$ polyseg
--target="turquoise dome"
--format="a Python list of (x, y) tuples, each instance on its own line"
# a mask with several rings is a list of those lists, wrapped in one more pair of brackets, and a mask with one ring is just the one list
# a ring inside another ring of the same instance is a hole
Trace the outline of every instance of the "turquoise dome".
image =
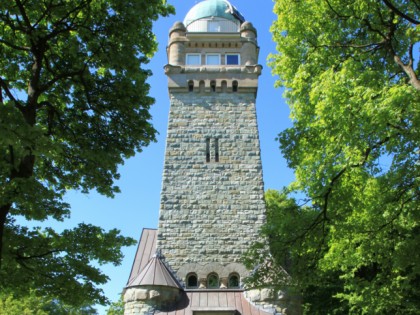
[(204, 18), (213, 17), (218, 17), (237, 22), (239, 21), (240, 23), (244, 22), (244, 18), (238, 10), (226, 0), (205, 0), (193, 6), (187, 14), (184, 20), (184, 25), (187, 26), (193, 22)]

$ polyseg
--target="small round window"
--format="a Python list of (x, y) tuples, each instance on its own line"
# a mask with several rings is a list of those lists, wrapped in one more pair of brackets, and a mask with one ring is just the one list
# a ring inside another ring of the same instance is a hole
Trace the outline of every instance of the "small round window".
[(211, 289), (219, 288), (219, 278), (217, 274), (212, 273), (212, 274), (209, 275), (207, 279), (207, 287)]
[(239, 275), (237, 274), (232, 274), (229, 276), (228, 287), (231, 288), (239, 288), (240, 283), (239, 280)]
[(187, 288), (197, 288), (198, 286), (198, 282), (197, 275), (195, 274), (189, 274), (188, 276), (187, 274), (186, 282)]

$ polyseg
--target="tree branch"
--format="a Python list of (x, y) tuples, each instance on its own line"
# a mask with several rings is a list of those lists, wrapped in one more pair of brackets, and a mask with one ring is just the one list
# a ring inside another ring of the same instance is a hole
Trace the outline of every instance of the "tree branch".
[[(75, 6), (72, 10), (68, 11), (62, 18), (57, 21), (53, 23), (53, 31), (46, 36), (46, 39), (49, 40), (55, 37), (61, 33), (62, 33), (77, 29), (74, 26), (74, 19), (78, 16), (75, 13), (75, 17), (69, 26), (65, 22), (72, 14), (77, 12), (85, 8), (91, 1), (89, 0), (86, 1), (82, 1), (79, 5)], [(59, 25), (64, 25), (67, 27), (63, 28), (59, 28)]]
[(60, 249), (56, 249), (58, 250), (51, 250), (41, 254), (30, 256), (24, 256), (16, 252), (17, 260), (27, 260), (41, 258), (51, 255), (55, 253), (58, 253), (64, 251)]
[[(329, 203), (329, 199), (332, 192), (335, 184), (341, 177), (349, 168), (354, 168), (364, 166), (367, 162), (372, 151), (379, 148), (392, 138), (388, 136), (369, 147), (364, 151), (362, 160), (358, 163), (343, 167), (330, 181), (328, 185), (327, 191), (322, 196), (324, 201), (321, 213), (319, 215), (312, 224), (309, 229), (310, 230), (320, 223), (328, 220), (327, 211)], [(322, 220), (320, 220), (321, 218), (322, 216)], [(398, 135), (399, 133), (395, 134)]]
[[(57, 82), (62, 79), (69, 78), (71, 78), (75, 76), (80, 76), (83, 74), (87, 67), (87, 65), (85, 64), (83, 69), (78, 70), (70, 72), (65, 72), (57, 75), (52, 79), (46, 83), (41, 86), (40, 89), (41, 93), (46, 91), (50, 88)], [(52, 69), (48, 67), (50, 72), (51, 72)]]
[(2, 43), (9, 47), (13, 49), (24, 51), (30, 51), (30, 47), (26, 47), (18, 46), (12, 43), (0, 38), (0, 43)]
[(420, 91), (420, 81), (417, 77), (417, 75), (412, 66), (412, 51), (413, 47), (414, 46), (410, 45), (411, 52), (410, 53), (410, 61), (408, 64), (404, 64), (404, 63), (399, 56), (395, 55), (394, 56), (394, 61), (400, 66), (410, 79), (410, 83), (416, 90)]
[(32, 26), (30, 21), (27, 15), (24, 7), (20, 0), (15, 0), (15, 2), (24, 20), (26, 26), (28, 30), (28, 31), (32, 30)]
[(420, 24), (420, 21), (415, 20), (415, 19), (410, 17), (404, 13), (402, 12), (397, 8), (388, 0), (382, 0), (388, 8), (392, 10), (392, 12), (393, 12), (404, 19), (405, 19), (411, 23), (416, 25)]
[(332, 6), (329, 1), (330, 0), (324, 0), (327, 4), (331, 11), (338, 17), (342, 19), (348, 19), (351, 17), (349, 16), (344, 16), (338, 13)]
[[(24, 108), (16, 98), (14, 97), (7, 84), (6, 81), (2, 80), (4, 79), (0, 77), (0, 91), (1, 93), (1, 88), (3, 88), (8, 98), (13, 101), (16, 107), (21, 111), (23, 111)], [(3, 100), (2, 101), (3, 103)]]

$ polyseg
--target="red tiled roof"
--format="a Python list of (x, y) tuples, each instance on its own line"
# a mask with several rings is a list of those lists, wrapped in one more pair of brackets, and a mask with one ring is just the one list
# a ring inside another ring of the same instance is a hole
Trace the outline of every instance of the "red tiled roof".
[(193, 315), (193, 312), (212, 312), (216, 311), (225, 312), (232, 312), (232, 314), (249, 315), (273, 315), (275, 312), (266, 311), (253, 305), (246, 299), (241, 291), (231, 291), (225, 290), (221, 291), (213, 290), (198, 290), (190, 291), (186, 290), (182, 298), (178, 303), (171, 308), (154, 312), (163, 315)]
[(156, 246), (157, 230), (155, 229), (148, 229), (144, 228), (142, 232), (137, 250), (128, 282), (126, 283), (128, 284), (134, 280), (141, 272), (146, 266), (150, 260), (153, 256), (156, 250)]

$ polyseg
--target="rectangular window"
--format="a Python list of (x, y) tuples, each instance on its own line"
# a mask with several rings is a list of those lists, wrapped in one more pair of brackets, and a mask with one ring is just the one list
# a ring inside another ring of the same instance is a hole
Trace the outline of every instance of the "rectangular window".
[(208, 32), (220, 32), (221, 30), (221, 26), (219, 21), (208, 21)]
[(207, 54), (206, 57), (206, 64), (209, 65), (220, 65), (220, 54)]
[(189, 65), (201, 65), (201, 55), (199, 54), (187, 54), (186, 57), (186, 64)]
[(239, 65), (240, 63), (240, 55), (238, 54), (226, 54), (226, 65)]

